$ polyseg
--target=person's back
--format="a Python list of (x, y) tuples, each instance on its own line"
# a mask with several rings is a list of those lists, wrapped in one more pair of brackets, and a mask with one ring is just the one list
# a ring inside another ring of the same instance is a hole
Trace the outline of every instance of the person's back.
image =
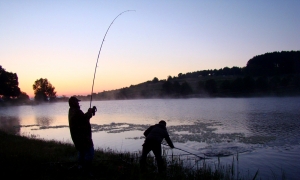
[(169, 135), (165, 126), (161, 124), (156, 124), (151, 127), (149, 133), (145, 132), (146, 139), (151, 140), (155, 140), (159, 142), (160, 143), (162, 142), (164, 138), (168, 137)]

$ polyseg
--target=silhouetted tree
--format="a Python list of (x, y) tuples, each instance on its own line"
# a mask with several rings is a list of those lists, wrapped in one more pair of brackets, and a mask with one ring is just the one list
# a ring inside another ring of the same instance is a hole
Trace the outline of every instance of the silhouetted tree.
[(183, 84), (182, 82), (181, 89), (181, 94), (183, 95), (187, 95), (192, 93), (193, 91), (190, 85), (186, 82), (184, 82)]
[(197, 85), (198, 83), (198, 89), (201, 91), (205, 89), (205, 82), (203, 81), (198, 81)]
[(231, 84), (231, 91), (235, 93), (239, 93), (243, 92), (244, 88), (244, 82), (242, 78), (239, 77), (235, 79)]
[(234, 76), (239, 75), (245, 75), (244, 68), (240, 68), (235, 66), (231, 68), (230, 71), (230, 75), (236, 75)]
[(34, 99), (37, 101), (52, 101), (56, 99), (56, 95), (55, 88), (47, 79), (39, 78), (41, 79), (36, 80), (34, 84), (33, 83), (33, 88), (35, 96)]
[(178, 76), (179, 79), (190, 78), (194, 78), (210, 76), (228, 76), (232, 75), (236, 76), (239, 75), (244, 75), (244, 68), (235, 67), (235, 66), (231, 68), (227, 67), (226, 67), (222, 69), (222, 68), (218, 70), (217, 69), (211, 70), (205, 70), (193, 72), (189, 72), (185, 74), (179, 73)]
[(255, 81), (252, 77), (248, 76), (247, 76), (243, 78), (244, 83), (242, 84), (244, 84), (243, 91), (249, 93), (254, 92), (255, 88)]
[(266, 92), (268, 89), (269, 85), (268, 78), (264, 76), (257, 78), (256, 83), (256, 87), (258, 90), (259, 91)]
[(181, 92), (181, 86), (178, 81), (174, 81), (173, 86), (173, 91), (178, 94), (179, 93)]
[(285, 51), (281, 51), (283, 52), (279, 52), (265, 53), (266, 54), (256, 56), (251, 59), (247, 62), (246, 70), (249, 75), (256, 76), (269, 76), (280, 75), (295, 74), (299, 74), (300, 72), (300, 51), (291, 51), (289, 52)]
[(182, 73), (179, 73), (178, 75), (178, 79), (182, 79), (186, 77), (186, 75)]
[(30, 100), (29, 96), (24, 92), (21, 92), (19, 96), (18, 95), (18, 100), (23, 102), (26, 101)]
[(217, 84), (215, 80), (214, 79), (210, 79), (206, 81), (205, 84), (205, 90), (210, 94), (217, 93)]
[(119, 92), (116, 96), (117, 99), (128, 99), (129, 97), (129, 88), (125, 87), (127, 88), (121, 88)]
[(226, 67), (222, 69), (222, 75), (230, 75), (231, 74), (230, 71), (231, 71), (229, 67)]
[(37, 101), (48, 101), (48, 99), (45, 93), (41, 91), (39, 91), (35, 93), (35, 95), (34, 100)]
[(160, 80), (156, 77), (154, 77), (152, 81), (154, 83), (160, 82), (158, 81)]
[(269, 82), (269, 86), (272, 91), (275, 91), (280, 85), (281, 79), (277, 76), (275, 76), (271, 78)]
[(173, 89), (172, 84), (170, 81), (167, 81), (163, 83), (162, 86), (162, 90), (164, 94), (169, 94), (173, 93)]
[(5, 99), (15, 98), (18, 97), (21, 92), (19, 87), (17, 86), (19, 85), (18, 81), (18, 77), (16, 73), (13, 73), (5, 71), (6, 70), (1, 67), (3, 66), (0, 66), (0, 96), (3, 96), (4, 100)]
[(220, 86), (220, 89), (224, 92), (229, 92), (231, 88), (231, 84), (229, 80), (226, 80), (222, 81), (222, 82)]

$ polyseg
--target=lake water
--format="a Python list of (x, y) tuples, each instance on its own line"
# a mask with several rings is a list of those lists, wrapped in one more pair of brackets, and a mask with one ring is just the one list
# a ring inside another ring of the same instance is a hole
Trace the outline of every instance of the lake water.
[[(288, 179), (300, 179), (300, 97), (291, 97), (273, 98), (207, 98), (173, 99), (128, 100), (112, 101), (95, 101), (91, 103), (98, 108), (96, 115), (91, 119), (95, 148), (108, 148), (117, 151), (141, 152), (143, 140), (143, 131), (149, 126), (165, 119), (170, 136), (174, 143), (175, 147), (200, 156), (210, 157), (209, 162), (214, 164), (218, 162), (219, 155), (221, 163), (228, 164), (238, 157), (237, 171), (240, 177), (253, 177), (257, 170), (259, 170), (259, 177), (263, 179), (281, 179), (283, 175)], [(48, 140), (56, 140), (71, 143), (68, 125), (68, 102), (63, 102), (48, 104), (43, 104), (36, 106), (24, 106), (0, 107), (0, 129), (21, 135), (42, 138)], [(80, 102), (81, 108), (84, 112), (89, 108), (89, 102)], [(188, 153), (174, 148), (173, 153), (183, 155)]]

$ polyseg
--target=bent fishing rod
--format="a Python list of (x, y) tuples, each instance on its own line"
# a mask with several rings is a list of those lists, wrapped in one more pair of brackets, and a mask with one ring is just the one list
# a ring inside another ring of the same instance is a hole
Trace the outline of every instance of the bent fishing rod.
[[(202, 157), (187, 151), (179, 148), (174, 147), (174, 149), (177, 149), (187, 153), (195, 156), (199, 158), (200, 159), (209, 159), (211, 158)], [(162, 145), (169, 146), (169, 145), (162, 143)]]
[(94, 83), (96, 72), (98, 62), (100, 55), (101, 50), (107, 34), (111, 26), (117, 18), (121, 15), (126, 12), (132, 11), (136, 11), (134, 10), (127, 10), (120, 13), (120, 14), (115, 17), (109, 26), (105, 34), (103, 39), (99, 50), (97, 59), (95, 68), (93, 81), (92, 86), (91, 96), (90, 103), (90, 107), (91, 109), (91, 105), (93, 93)]

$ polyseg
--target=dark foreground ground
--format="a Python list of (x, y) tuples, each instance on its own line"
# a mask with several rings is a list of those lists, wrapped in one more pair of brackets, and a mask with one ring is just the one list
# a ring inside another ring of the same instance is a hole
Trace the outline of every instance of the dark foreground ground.
[(183, 167), (179, 161), (166, 162), (168, 165), (166, 172), (162, 174), (158, 174), (152, 159), (150, 158), (147, 172), (141, 173), (138, 162), (138, 154), (126, 153), (121, 153), (115, 152), (109, 149), (101, 150), (96, 150), (92, 170), (93, 178), (78, 170), (76, 161), (77, 159), (77, 152), (73, 145), (52, 141), (46, 141), (8, 134), (4, 132), (0, 131), (0, 179), (6, 180), (7, 179), (81, 179), (134, 179), (132, 180), (140, 179), (144, 180), (157, 179), (231, 179), (230, 175), (226, 174), (227, 170), (217, 171), (213, 172), (210, 168), (200, 169), (196, 171)]
[(75, 149), (72, 145), (51, 141), (46, 141), (11, 135), (0, 131), (0, 179), (38, 179), (153, 179), (151, 178), (162, 179), (154, 172), (148, 172), (151, 174), (140, 174), (138, 163), (134, 162), (133, 158), (131, 158), (129, 154), (120, 154), (107, 150), (103, 151), (98, 149), (95, 153), (95, 160), (93, 164), (93, 178), (78, 170), (76, 161), (77, 157), (77, 153)]

